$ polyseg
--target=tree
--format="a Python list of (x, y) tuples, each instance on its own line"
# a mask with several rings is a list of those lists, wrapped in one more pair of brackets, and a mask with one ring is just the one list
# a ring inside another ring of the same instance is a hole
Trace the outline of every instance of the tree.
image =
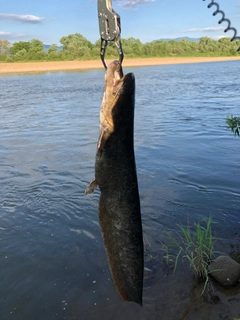
[(151, 47), (151, 54), (149, 51), (150, 56), (159, 56), (170, 55), (172, 52), (172, 46), (175, 45), (175, 41), (174, 41), (170, 43), (164, 41), (158, 40), (147, 44), (148, 47)]
[(58, 45), (54, 44), (50, 46), (48, 50), (48, 59), (51, 60), (56, 60), (60, 57), (59, 56), (57, 52), (58, 47), (56, 46)]
[[(60, 42), (63, 46), (62, 50), (58, 52), (56, 43), (54, 44), (48, 49), (48, 53), (45, 52), (43, 42), (37, 39), (32, 39), (31, 41), (27, 42), (22, 41), (16, 42), (11, 46), (8, 40), (0, 40), (0, 60), (3, 61), (26, 60), (41, 60), (45, 59), (52, 60), (63, 60), (86, 59), (95, 59), (99, 58), (100, 54), (101, 39), (98, 39), (95, 44), (93, 44), (78, 32), (61, 38)], [(148, 57), (173, 56), (171, 55), (181, 56), (185, 55), (192, 56), (200, 54), (208, 55), (229, 55), (238, 55), (237, 49), (240, 47), (240, 41), (230, 41), (230, 39), (225, 37), (218, 40), (214, 40), (208, 37), (202, 37), (199, 42), (191, 42), (187, 40), (176, 41), (172, 40), (168, 41), (157, 40), (144, 44), (138, 39), (131, 37), (126, 39), (122, 38), (122, 46), (126, 58), (135, 57)], [(106, 59), (118, 59), (118, 53), (114, 42), (109, 42), (106, 51)]]
[(191, 42), (185, 39), (182, 39), (181, 41), (177, 43), (178, 51), (175, 53), (186, 53), (191, 52)]
[(26, 60), (28, 56), (28, 54), (26, 50), (27, 49), (21, 49), (23, 50), (19, 50), (15, 55), (16, 59), (19, 60)]
[(41, 41), (37, 39), (33, 39), (30, 41), (30, 45), (29, 52), (33, 52), (36, 53), (34, 52), (44, 51), (43, 41), (42, 43)]
[(122, 39), (122, 45), (124, 49), (124, 54), (125, 52), (126, 56), (141, 56), (143, 53), (143, 45), (139, 39), (136, 39), (132, 37), (126, 39)]
[(10, 52), (13, 56), (14, 55), (19, 51), (23, 50), (23, 49), (27, 51), (25, 52), (28, 52), (30, 47), (30, 42), (18, 41), (20, 42), (17, 42), (13, 43), (13, 44), (10, 48)]
[(101, 39), (98, 39), (94, 44), (92, 49), (91, 52), (92, 58), (98, 58), (100, 57), (100, 53)]
[(6, 61), (9, 56), (10, 42), (7, 40), (0, 40), (0, 61)]
[(0, 40), (0, 55), (7, 55), (10, 49), (10, 42), (7, 40)]
[(29, 54), (30, 59), (38, 60), (42, 60), (42, 59), (46, 58), (46, 54), (44, 50), (44, 47), (43, 42), (37, 39), (33, 39), (30, 41)]
[(153, 42), (152, 42), (145, 44), (143, 47), (143, 54), (146, 56), (153, 56), (154, 49), (154, 45)]
[(200, 40), (200, 44), (207, 45), (208, 45), (208, 44), (211, 39), (209, 37), (205, 36), (206, 37), (201, 37)]
[(80, 34), (76, 33), (77, 34), (71, 34), (60, 39), (60, 42), (63, 46), (63, 52), (62, 54), (66, 55), (73, 58), (86, 57), (87, 55), (88, 59), (90, 57), (90, 53), (93, 46), (89, 40), (88, 40)]
[(52, 44), (49, 48), (48, 50), (48, 54), (54, 54), (52, 53), (56, 54), (57, 52), (57, 51), (58, 48), (56, 44)]

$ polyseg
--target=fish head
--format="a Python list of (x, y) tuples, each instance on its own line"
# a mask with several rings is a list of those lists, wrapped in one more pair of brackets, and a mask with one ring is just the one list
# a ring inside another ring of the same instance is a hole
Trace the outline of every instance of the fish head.
[(100, 130), (110, 133), (116, 130), (116, 128), (123, 125), (124, 127), (128, 122), (128, 121), (132, 122), (133, 120), (134, 107), (135, 91), (135, 78), (133, 74), (128, 72), (124, 77), (121, 64), (117, 59), (108, 64), (107, 71), (105, 75), (105, 88), (101, 107), (100, 112)]

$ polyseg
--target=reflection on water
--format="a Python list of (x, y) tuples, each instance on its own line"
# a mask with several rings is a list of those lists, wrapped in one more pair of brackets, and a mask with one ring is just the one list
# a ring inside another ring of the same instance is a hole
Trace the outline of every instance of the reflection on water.
[[(153, 272), (144, 282), (144, 308), (120, 302), (113, 288), (100, 233), (97, 214), (99, 191), (86, 198), (84, 191), (94, 174), (94, 160), (99, 128), (99, 110), (104, 84), (104, 71), (97, 71), (8, 76), (0, 78), (0, 171), (1, 177), (0, 199), (0, 280), (1, 286), (0, 311), (4, 320), (13, 319), (99, 319), (114, 319), (118, 313), (120, 319), (158, 319), (160, 313), (165, 320), (163, 310), (171, 308), (176, 315), (179, 306), (187, 300), (184, 289), (191, 284), (191, 278), (180, 269), (177, 287), (174, 277), (168, 277), (161, 263), (160, 243), (164, 240), (164, 228), (175, 229), (177, 224), (198, 221), (213, 214), (214, 231), (219, 237), (233, 241), (239, 238), (239, 207), (240, 203), (239, 180), (239, 139), (234, 137), (225, 124), (226, 116), (239, 114), (239, 62), (216, 63), (132, 68), (136, 78), (135, 147), (142, 211), (144, 235), (150, 245), (150, 254), (156, 258), (152, 268)], [(167, 319), (175, 319), (169, 314)]]

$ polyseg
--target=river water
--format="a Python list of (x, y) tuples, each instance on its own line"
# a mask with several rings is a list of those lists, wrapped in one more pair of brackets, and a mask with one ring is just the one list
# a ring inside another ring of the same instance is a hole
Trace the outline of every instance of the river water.
[(228, 251), (231, 242), (239, 241), (240, 232), (240, 139), (234, 136), (225, 123), (225, 117), (232, 115), (239, 116), (240, 94), (240, 64), (234, 62), (226, 62), (130, 68), (124, 72), (134, 72), (136, 79), (135, 130), (135, 148), (140, 194), (147, 266), (151, 268), (151, 275), (144, 282), (143, 308), (131, 303), (122, 303), (116, 294), (112, 284), (98, 222), (98, 211), (99, 190), (90, 196), (84, 196), (85, 189), (94, 176), (94, 161), (99, 131), (99, 111), (104, 85), (104, 71), (44, 73), (0, 76), (0, 292), (0, 320), (111, 319), (160, 319), (178, 319), (177, 313), (182, 301), (186, 300), (186, 288), (191, 286), (191, 273), (182, 267), (175, 276), (166, 274), (164, 268), (161, 244), (167, 239), (164, 230), (177, 230), (177, 223), (192, 225), (213, 215), (213, 234), (223, 239), (221, 243), (223, 250)]

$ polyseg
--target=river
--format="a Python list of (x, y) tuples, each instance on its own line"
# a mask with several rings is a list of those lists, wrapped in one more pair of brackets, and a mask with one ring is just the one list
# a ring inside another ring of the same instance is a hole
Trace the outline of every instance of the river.
[(65, 72), (0, 76), (0, 287), (0, 320), (111, 319), (160, 319), (176, 320), (181, 303), (186, 302), (187, 293), (191, 285), (191, 272), (182, 266), (175, 275), (169, 274), (163, 262), (162, 242), (166, 241), (165, 230), (177, 231), (179, 223), (192, 225), (213, 215), (213, 234), (221, 239), (219, 246), (226, 252), (240, 240), (240, 141), (227, 127), (225, 117), (232, 115), (239, 116), (240, 94), (239, 61), (225, 62), (126, 68), (125, 73), (134, 72), (136, 79), (135, 130), (135, 148), (146, 255), (146, 266), (151, 269), (151, 275), (144, 281), (143, 308), (131, 303), (124, 303), (119, 300), (112, 284), (98, 222), (98, 209), (99, 191), (85, 197), (85, 189), (94, 176), (94, 162), (99, 130), (99, 111), (104, 85), (104, 71)]

